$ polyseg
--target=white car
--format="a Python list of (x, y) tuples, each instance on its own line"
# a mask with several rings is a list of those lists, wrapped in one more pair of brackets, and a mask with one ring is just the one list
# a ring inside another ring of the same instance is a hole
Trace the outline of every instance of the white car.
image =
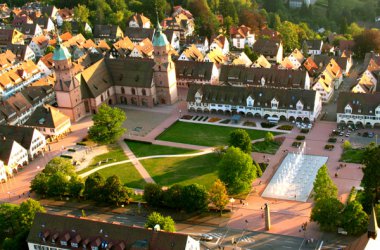
[(202, 234), (200, 240), (203, 241), (212, 241), (213, 239), (214, 238), (210, 235), (206, 234)]

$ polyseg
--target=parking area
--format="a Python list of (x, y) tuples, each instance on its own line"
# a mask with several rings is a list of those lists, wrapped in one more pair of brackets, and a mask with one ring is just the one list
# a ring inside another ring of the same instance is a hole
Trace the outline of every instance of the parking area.
[(355, 147), (362, 147), (366, 146), (372, 142), (376, 144), (377, 146), (377, 143), (378, 135), (380, 131), (376, 129), (368, 129), (362, 128), (360, 129), (354, 126), (347, 126), (340, 126), (339, 125), (337, 129), (332, 130), (332, 136), (336, 136), (339, 142), (340, 141), (349, 140), (351, 144)]

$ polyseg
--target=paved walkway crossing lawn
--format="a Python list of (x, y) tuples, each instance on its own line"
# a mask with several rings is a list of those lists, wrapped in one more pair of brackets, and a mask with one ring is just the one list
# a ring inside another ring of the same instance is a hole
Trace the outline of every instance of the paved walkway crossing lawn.
[(138, 172), (132, 163), (126, 163), (114, 166), (98, 170), (97, 172), (106, 179), (110, 176), (115, 175), (117, 175), (120, 179), (121, 183), (130, 188), (134, 188), (143, 189), (146, 183), (139, 173)]
[(155, 182), (163, 186), (170, 186), (176, 184), (186, 185), (196, 183), (210, 187), (218, 177), (218, 169), (217, 165), (219, 161), (218, 156), (213, 153), (190, 157), (168, 158), (161, 158), (141, 160), (141, 164), (143, 165)]
[[(159, 140), (168, 141), (195, 145), (210, 146), (216, 146), (227, 145), (229, 138), (229, 134), (238, 128), (213, 125), (192, 123), (190, 123), (177, 121), (160, 135), (155, 139)], [(267, 131), (250, 129), (245, 129), (253, 140), (264, 138)], [(272, 132), (273, 136), (281, 133)]]
[(137, 157), (142, 157), (154, 155), (165, 155), (184, 154), (193, 153), (197, 152), (196, 150), (186, 149), (167, 146), (156, 145), (147, 143), (130, 141), (126, 141), (127, 144), (130, 149), (134, 154)]

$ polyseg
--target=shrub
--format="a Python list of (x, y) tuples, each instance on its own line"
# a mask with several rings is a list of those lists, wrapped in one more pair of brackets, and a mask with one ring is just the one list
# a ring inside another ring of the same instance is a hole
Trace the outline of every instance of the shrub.
[(262, 122), (261, 125), (263, 128), (272, 128), (276, 126), (277, 125), (267, 122)]
[(294, 128), (293, 127), (292, 125), (282, 125), (276, 128), (280, 130), (285, 130), (290, 131)]
[(59, 157), (70, 159), (74, 158), (73, 157), (69, 155), (62, 155)]
[(330, 151), (334, 149), (335, 146), (330, 144), (327, 144), (327, 146), (326, 144), (324, 148), (327, 150), (331, 150)]
[(68, 152), (76, 152), (76, 150), (74, 149), (68, 149)]
[(296, 140), (305, 140), (305, 136), (302, 135), (298, 135), (296, 138)]
[(331, 136), (328, 140), (329, 143), (336, 143), (337, 139), (338, 138), (332, 137)]
[(267, 163), (261, 162), (263, 163), (258, 163), (258, 165), (260, 168), (262, 172), (263, 173), (264, 173), (268, 165)]
[(86, 143), (82, 142), (77, 142), (76, 145), (85, 146), (86, 146)]
[(304, 128), (299, 131), (302, 133), (309, 133), (309, 129)]
[(183, 115), (181, 119), (190, 120), (194, 117), (190, 115)]

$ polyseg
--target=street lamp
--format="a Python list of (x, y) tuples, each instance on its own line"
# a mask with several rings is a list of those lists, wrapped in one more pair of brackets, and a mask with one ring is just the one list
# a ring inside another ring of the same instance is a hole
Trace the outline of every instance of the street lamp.
[(231, 212), (233, 211), (233, 205), (235, 201), (235, 199), (233, 197), (229, 199), (229, 201), (232, 205)]

